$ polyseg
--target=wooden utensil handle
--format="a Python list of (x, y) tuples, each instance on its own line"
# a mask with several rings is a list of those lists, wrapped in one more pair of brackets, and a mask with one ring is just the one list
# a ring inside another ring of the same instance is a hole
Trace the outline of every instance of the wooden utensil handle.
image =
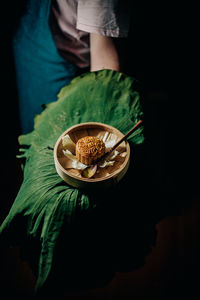
[(110, 149), (109, 153), (116, 149), (122, 142), (128, 138), (128, 135), (129, 137), (142, 122), (142, 120), (139, 120), (131, 130), (122, 138)]

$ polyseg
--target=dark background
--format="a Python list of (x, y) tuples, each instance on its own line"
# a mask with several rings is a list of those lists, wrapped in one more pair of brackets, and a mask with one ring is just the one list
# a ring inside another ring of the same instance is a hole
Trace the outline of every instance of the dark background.
[[(144, 206), (144, 211), (155, 216), (155, 226), (157, 230), (156, 243), (144, 258), (144, 262), (130, 272), (118, 272), (106, 287), (65, 294), (66, 299), (165, 299), (180, 298), (187, 295), (192, 300), (196, 292), (198, 296), (199, 274), (200, 263), (199, 258), (200, 216), (200, 208), (197, 179), (193, 172), (194, 157), (187, 162), (188, 151), (185, 156), (181, 149), (186, 145), (179, 142), (179, 131), (174, 129), (174, 121), (177, 120), (173, 111), (175, 105), (169, 101), (168, 94), (173, 70), (171, 66), (172, 58), (169, 53), (172, 46), (169, 37), (170, 18), (164, 5), (152, 5), (140, 2), (140, 4), (134, 4), (132, 10), (132, 21), (129, 38), (125, 48), (128, 67), (127, 72), (139, 80), (145, 116), (145, 131), (149, 145), (150, 175), (150, 181), (154, 189), (159, 192), (149, 198), (149, 191), (145, 191), (147, 201), (152, 201), (154, 210), (149, 209), (150, 205)], [(15, 159), (18, 152), (18, 145), (17, 138), (20, 133), (20, 129), (18, 117), (18, 101), (12, 50), (12, 37), (18, 23), (19, 17), (23, 13), (25, 1), (13, 1), (12, 5), (4, 4), (5, 18), (2, 22), (1, 70), (2, 74), (1, 123), (1, 168), (2, 172), (1, 183), (0, 222), (6, 217), (18, 191), (23, 177), (19, 161)], [(15, 247), (2, 252), (0, 259), (0, 289), (4, 299), (19, 297), (23, 299), (33, 299), (33, 292), (35, 280), (28, 263), (20, 258), (20, 249)]]

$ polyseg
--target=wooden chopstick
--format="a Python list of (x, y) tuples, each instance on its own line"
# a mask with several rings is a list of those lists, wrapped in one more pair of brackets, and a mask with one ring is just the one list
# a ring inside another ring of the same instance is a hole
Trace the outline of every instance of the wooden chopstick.
[(130, 131), (119, 140), (114, 146), (109, 149), (110, 150), (106, 152), (98, 161), (100, 161), (104, 159), (105, 159), (105, 157), (115, 150), (118, 146), (132, 134), (143, 121), (141, 120), (139, 120)]

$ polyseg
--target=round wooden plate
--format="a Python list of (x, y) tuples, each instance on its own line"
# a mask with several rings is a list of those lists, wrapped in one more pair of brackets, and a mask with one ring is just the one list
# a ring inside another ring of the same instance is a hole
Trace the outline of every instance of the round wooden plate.
[(128, 142), (126, 141), (120, 144), (116, 150), (122, 153), (126, 153), (126, 155), (122, 157), (123, 156), (118, 155), (113, 166), (105, 167), (103, 171), (101, 169), (101, 173), (94, 176), (94, 178), (86, 178), (81, 176), (80, 171), (70, 168), (68, 169), (64, 167), (64, 163), (68, 158), (65, 157), (63, 153), (62, 137), (68, 134), (75, 144), (81, 137), (88, 136), (97, 136), (103, 137), (107, 132), (115, 136), (117, 141), (124, 136), (120, 131), (112, 126), (103, 123), (93, 122), (88, 122), (86, 123), (81, 123), (71, 127), (64, 132), (62, 134), (58, 139), (55, 145), (54, 150), (54, 157), (55, 165), (57, 172), (62, 179), (67, 183), (72, 186), (78, 188), (99, 188), (110, 187), (118, 183), (123, 177), (126, 173), (128, 169), (130, 160), (130, 147)]

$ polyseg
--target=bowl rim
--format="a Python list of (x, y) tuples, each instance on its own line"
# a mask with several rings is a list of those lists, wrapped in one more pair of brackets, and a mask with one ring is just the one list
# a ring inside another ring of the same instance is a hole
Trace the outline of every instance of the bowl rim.
[(130, 156), (130, 147), (129, 143), (126, 139), (125, 141), (127, 150), (127, 154), (124, 161), (120, 167), (120, 168), (116, 170), (112, 173), (105, 177), (99, 178), (81, 178), (73, 174), (72, 174), (63, 167), (60, 163), (57, 157), (57, 153), (58, 145), (60, 144), (61, 138), (65, 135), (69, 133), (79, 126), (86, 126), (95, 125), (109, 128), (112, 132), (116, 132), (123, 137), (124, 135), (122, 132), (113, 126), (105, 123), (97, 122), (82, 122), (84, 123), (79, 123), (70, 127), (61, 134), (57, 140), (54, 147), (54, 161), (57, 166), (62, 172), (68, 176), (77, 180), (89, 183), (94, 183), (102, 181), (105, 181), (115, 176), (123, 170), (129, 162)]

